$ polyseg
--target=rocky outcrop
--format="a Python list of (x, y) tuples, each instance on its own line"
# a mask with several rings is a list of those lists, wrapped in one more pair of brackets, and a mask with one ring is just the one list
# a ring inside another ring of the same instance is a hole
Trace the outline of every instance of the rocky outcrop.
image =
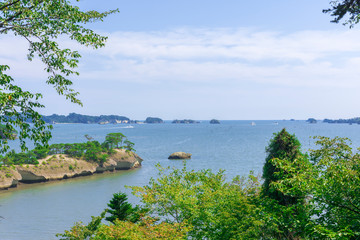
[(182, 152), (176, 152), (172, 154), (167, 158), (170, 159), (190, 159), (192, 155), (193, 154)]
[(6, 168), (6, 170), (0, 170), (0, 189), (5, 189), (17, 186), (18, 182), (25, 183), (32, 183), (50, 181), (91, 175), (97, 173), (101, 173), (109, 171), (126, 170), (136, 168), (141, 166), (142, 159), (136, 154), (132, 152), (126, 152), (124, 149), (116, 150), (115, 154), (110, 155), (106, 162), (100, 165), (100, 164), (79, 159), (71, 158), (61, 154), (49, 156), (47, 158), (39, 160), (39, 165), (30, 165), (17, 166), (13, 168)]
[(5, 189), (9, 188), (16, 187), (19, 181), (20, 178), (21, 180), (21, 175), (17, 172), (15, 166), (14, 168), (10, 167), (6, 167), (2, 166), (0, 170), (0, 189)]

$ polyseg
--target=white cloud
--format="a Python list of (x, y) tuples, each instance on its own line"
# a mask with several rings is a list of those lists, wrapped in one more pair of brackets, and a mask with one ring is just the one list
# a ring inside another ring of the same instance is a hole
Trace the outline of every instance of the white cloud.
[[(101, 58), (100, 68), (83, 74), (84, 78), (95, 77), (101, 75), (103, 79), (112, 79), (118, 81), (136, 81), (140, 82), (165, 80), (188, 81), (249, 81), (299, 86), (317, 86), (326, 85), (349, 86), (358, 82), (356, 78), (360, 71), (352, 66), (360, 53), (360, 32), (355, 30), (347, 31), (308, 31), (285, 34), (273, 32), (258, 32), (245, 29), (236, 30), (226, 29), (183, 29), (174, 31), (145, 33), (139, 32), (119, 32), (110, 34), (108, 45), (97, 53)], [(91, 54), (86, 56), (91, 59)]]
[[(96, 51), (81, 47), (80, 51), (83, 55), (80, 67), (80, 77), (75, 88), (81, 92), (83, 97), (95, 105), (91, 99), (96, 91), (100, 94), (108, 91), (108, 96), (100, 96), (105, 102), (108, 98), (107, 108), (114, 109), (113, 104), (138, 94), (136, 102), (140, 104), (142, 95), (149, 97), (155, 94), (157, 101), (162, 102), (170, 115), (171, 107), (165, 105), (174, 90), (170, 87), (177, 86), (177, 91), (187, 94), (191, 88), (191, 94), (200, 93), (194, 102), (183, 100), (184, 106), (196, 107), (212, 96), (217, 96), (222, 99), (218, 104), (219, 109), (225, 104), (247, 98), (257, 107), (283, 104), (284, 110), (281, 116), (285, 116), (286, 111), (297, 104), (300, 109), (305, 94), (313, 94), (307, 97), (318, 103), (308, 106), (309, 112), (318, 112), (313, 107), (319, 108), (323, 104), (342, 104), (336, 99), (329, 99), (329, 94), (337, 93), (337, 99), (354, 99), (355, 89), (360, 86), (358, 78), (360, 74), (360, 31), (354, 29), (339, 31), (307, 31), (288, 33), (258, 31), (253, 29), (198, 29), (184, 28), (175, 30), (152, 32), (118, 32), (107, 34), (109, 39), (106, 47)], [(40, 62), (29, 63), (26, 59), (27, 43), (7, 36), (0, 40), (0, 64), (6, 63), (11, 65), (15, 76), (34, 81), (45, 81), (46, 75)], [(134, 84), (140, 89), (131, 95), (126, 92), (116, 96), (116, 90)], [(61, 44), (76, 49), (77, 45), (61, 38)], [(292, 105), (280, 99), (293, 97)], [(161, 92), (170, 92), (163, 95), (159, 94), (161, 85)], [(268, 99), (265, 105), (260, 98)], [(157, 86), (159, 89), (153, 89), (149, 86)], [(244, 110), (252, 107), (244, 105)], [(97, 88), (101, 82), (101, 91)], [(158, 108), (156, 112), (162, 112)], [(233, 114), (230, 118), (236, 118)]]

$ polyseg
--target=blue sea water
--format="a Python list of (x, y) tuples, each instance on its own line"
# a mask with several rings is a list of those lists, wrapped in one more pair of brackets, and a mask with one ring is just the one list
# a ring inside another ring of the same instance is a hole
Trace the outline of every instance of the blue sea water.
[[(183, 167), (182, 161), (168, 160), (167, 158), (172, 152), (182, 151), (192, 153), (192, 159), (187, 161), (187, 167), (195, 170), (208, 169), (215, 171), (224, 169), (228, 180), (238, 175), (246, 176), (251, 170), (260, 175), (266, 155), (265, 149), (274, 133), (284, 128), (298, 137), (304, 150), (315, 147), (311, 136), (326, 136), (331, 137), (338, 136), (351, 138), (354, 147), (360, 147), (360, 125), (334, 124), (319, 123), (315, 124), (309, 124), (304, 121), (254, 121), (256, 125), (252, 126), (250, 121), (221, 121), (221, 124), (209, 124), (208, 121), (203, 121), (199, 124), (172, 124), (168, 122), (164, 124), (139, 124), (129, 128), (125, 125), (67, 124), (58, 124), (54, 126), (52, 143), (61, 143), (86, 142), (84, 135), (88, 134), (96, 140), (102, 142), (107, 134), (113, 132), (122, 132), (130, 141), (134, 142), (136, 151), (144, 160), (141, 168), (134, 170), (108, 174), (102, 174), (80, 178), (47, 183), (28, 185), (23, 185), (17, 189), (0, 192), (0, 214), (3, 218), (0, 222), (0, 240), (42, 240), (57, 239), (54, 235), (70, 228), (77, 221), (89, 222), (92, 216), (96, 216), (100, 214), (114, 193), (120, 191), (130, 192), (125, 186), (138, 186), (147, 184), (150, 178), (158, 176), (155, 164), (159, 163), (163, 166)], [(139, 200), (130, 195), (130, 201), (135, 203)], [(13, 147), (18, 147), (14, 141)]]

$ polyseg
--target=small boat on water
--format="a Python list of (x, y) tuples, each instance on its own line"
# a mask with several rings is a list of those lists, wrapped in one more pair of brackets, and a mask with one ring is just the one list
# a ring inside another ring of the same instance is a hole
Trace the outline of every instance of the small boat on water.
[(134, 126), (130, 125), (129, 126), (121, 127), (122, 128), (134, 128)]
[(274, 125), (278, 125), (278, 122), (274, 122)]
[(256, 123), (255, 122), (251, 122), (251, 126), (256, 126)]

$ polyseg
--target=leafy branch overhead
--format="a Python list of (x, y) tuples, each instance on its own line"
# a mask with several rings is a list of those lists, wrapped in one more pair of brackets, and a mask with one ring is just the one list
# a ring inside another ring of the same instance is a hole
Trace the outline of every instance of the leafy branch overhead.
[[(72, 102), (77, 104), (82, 105), (81, 101), (77, 98), (78, 94), (71, 86), (73, 84), (69, 77), (80, 75), (75, 69), (78, 65), (81, 54), (68, 48), (61, 48), (58, 43), (60, 36), (67, 36), (68, 38), (88, 47), (98, 48), (104, 46), (107, 38), (96, 33), (92, 30), (84, 27), (85, 24), (97, 21), (101, 21), (110, 14), (118, 12), (118, 9), (104, 12), (90, 11), (81, 11), (78, 7), (73, 5), (68, 0), (54, 0), (50, 1), (40, 0), (2, 0), (0, 3), (0, 34), (10, 34), (17, 37), (21, 37), (27, 40), (29, 44), (29, 51), (27, 56), (30, 61), (38, 56), (45, 65), (45, 71), (49, 74), (46, 82), (54, 87), (58, 94), (63, 95)], [(46, 130), (45, 124), (35, 109), (45, 107), (36, 101), (41, 98), (41, 94), (32, 94), (22, 90), (15, 85), (11, 85), (12, 78), (4, 73), (10, 67), (6, 65), (0, 65), (0, 114), (2, 117), (0, 121), (6, 125), (11, 131), (16, 127), (20, 127), (20, 139), (22, 149), (26, 149), (24, 139), (29, 138), (35, 142), (39, 141), (46, 144), (50, 136), (50, 132)], [(4, 152), (8, 150), (7, 143), (2, 140), (0, 151)], [(32, 127), (25, 123), (25, 119), (29, 120), (36, 126)], [(12, 100), (14, 96), (18, 97)]]
[(345, 20), (344, 25), (350, 25), (351, 29), (355, 24), (359, 23), (360, 17), (360, 0), (335, 0), (330, 2), (331, 6), (331, 8), (323, 10), (324, 13), (329, 13), (335, 18), (331, 21), (338, 24), (341, 20), (346, 19), (346, 16), (348, 16), (348, 20)]

